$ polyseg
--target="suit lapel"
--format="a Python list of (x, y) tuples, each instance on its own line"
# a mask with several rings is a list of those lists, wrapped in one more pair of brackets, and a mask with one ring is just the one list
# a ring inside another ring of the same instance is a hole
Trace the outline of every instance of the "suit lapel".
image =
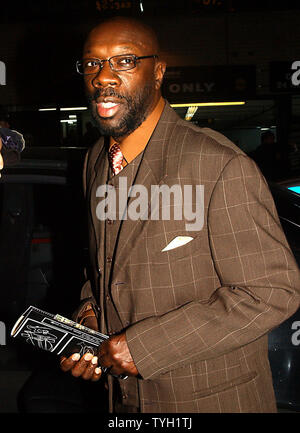
[(101, 147), (96, 158), (95, 163), (91, 168), (91, 174), (89, 188), (88, 192), (89, 196), (90, 209), (89, 210), (93, 225), (95, 237), (95, 241), (97, 246), (98, 258), (99, 263), (103, 263), (104, 257), (103, 258), (104, 251), (103, 244), (105, 224), (97, 218), (96, 212), (98, 201), (96, 194), (98, 187), (107, 183), (107, 176), (109, 165), (107, 154), (106, 146), (103, 140), (102, 145), (102, 149)]
[[(166, 105), (159, 121), (145, 150), (134, 181), (135, 186), (141, 185), (145, 194), (147, 191), (147, 213), (150, 208), (151, 198), (151, 186), (161, 184), (167, 175), (167, 164), (170, 145), (172, 142), (172, 134), (179, 118), (166, 101)], [(121, 221), (118, 240), (116, 246), (113, 273), (113, 277), (117, 277), (118, 271), (124, 267), (130, 256), (129, 252), (133, 249), (140, 238), (143, 231), (149, 222), (149, 218), (142, 220), (133, 220), (128, 214), (127, 219)], [(128, 199), (128, 212), (136, 198), (133, 196)]]

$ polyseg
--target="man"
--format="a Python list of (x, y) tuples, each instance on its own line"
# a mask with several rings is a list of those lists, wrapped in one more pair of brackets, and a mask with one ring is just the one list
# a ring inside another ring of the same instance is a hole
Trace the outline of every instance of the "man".
[[(88, 152), (84, 170), (84, 183), (88, 208), (91, 269), (90, 278), (82, 289), (82, 302), (74, 317), (80, 322), (110, 335), (109, 339), (100, 346), (98, 356), (74, 354), (61, 360), (61, 369), (87, 380), (96, 381), (103, 376), (109, 391), (110, 411), (123, 412), (275, 412), (276, 408), (267, 353), (267, 332), (294, 313), (299, 305), (299, 271), (281, 229), (269, 190), (254, 162), (224, 136), (209, 129), (200, 129), (180, 119), (161, 95), (160, 89), (165, 69), (155, 35), (147, 26), (129, 18), (113, 18), (101, 24), (91, 31), (84, 46), (83, 60), (77, 63), (78, 71), (84, 74), (85, 87), (93, 115), (103, 136)], [(202, 220), (193, 225), (190, 212), (186, 212), (188, 203), (160, 202), (160, 215), (170, 209), (171, 218), (144, 215), (139, 219), (129, 218), (136, 204), (134, 195), (125, 200), (128, 218), (124, 217), (123, 206), (117, 217), (103, 218), (105, 210), (101, 186), (106, 185), (118, 203), (124, 201), (124, 181), (128, 185), (149, 193), (146, 210), (151, 209), (151, 191), (160, 185), (184, 192), (193, 187), (193, 208), (202, 212)], [(101, 367), (108, 367), (111, 374), (101, 374)], [(178, 218), (177, 212), (183, 208), (185, 216)], [(115, 378), (116, 375), (127, 375), (128, 379)]]
[[(255, 151), (250, 155), (254, 160), (267, 180), (276, 181), (280, 175), (284, 168), (283, 164), (283, 160), (280, 161), (280, 154), (278, 150), (278, 145), (275, 140), (275, 135), (269, 130), (261, 134), (261, 143)], [(280, 163), (281, 165), (281, 171), (280, 168)]]

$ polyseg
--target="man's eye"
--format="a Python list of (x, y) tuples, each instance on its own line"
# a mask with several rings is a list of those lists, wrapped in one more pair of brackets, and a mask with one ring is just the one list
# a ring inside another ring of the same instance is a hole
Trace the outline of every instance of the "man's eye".
[(83, 62), (83, 69), (89, 69), (89, 70), (97, 68), (99, 62), (96, 60), (87, 60)]
[(93, 68), (97, 66), (98, 64), (99, 63), (95, 60), (89, 60), (85, 62), (84, 63), (84, 68)]
[(122, 57), (118, 59), (117, 62), (119, 66), (127, 66), (125, 67), (129, 66), (134, 65), (134, 59), (131, 57)]

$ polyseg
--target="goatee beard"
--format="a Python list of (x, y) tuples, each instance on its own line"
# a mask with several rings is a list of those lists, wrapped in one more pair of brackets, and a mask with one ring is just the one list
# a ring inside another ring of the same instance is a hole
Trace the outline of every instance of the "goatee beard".
[[(152, 84), (147, 85), (133, 97), (120, 95), (112, 87), (104, 91), (97, 90), (93, 96), (87, 96), (89, 106), (91, 110), (91, 114), (101, 134), (105, 136), (111, 136), (116, 138), (128, 135), (138, 128), (143, 123), (146, 118), (148, 109), (153, 98), (151, 97), (154, 92), (154, 88)], [(100, 97), (106, 97), (113, 96), (121, 100), (125, 104), (127, 105), (127, 109), (123, 118), (119, 121), (118, 125), (112, 126), (106, 124), (99, 116), (95, 108), (95, 105), (91, 103), (95, 101)]]

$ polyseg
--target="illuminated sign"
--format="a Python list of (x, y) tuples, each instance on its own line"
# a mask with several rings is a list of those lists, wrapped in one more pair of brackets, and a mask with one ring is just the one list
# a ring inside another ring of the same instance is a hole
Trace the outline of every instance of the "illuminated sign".
[(203, 100), (216, 99), (225, 97), (230, 99), (240, 97), (244, 98), (255, 95), (256, 91), (256, 67), (253, 65), (225, 65), (223, 66), (208, 66), (186, 67), (173, 67), (167, 68), (163, 84), (163, 94), (169, 102), (197, 102)]

